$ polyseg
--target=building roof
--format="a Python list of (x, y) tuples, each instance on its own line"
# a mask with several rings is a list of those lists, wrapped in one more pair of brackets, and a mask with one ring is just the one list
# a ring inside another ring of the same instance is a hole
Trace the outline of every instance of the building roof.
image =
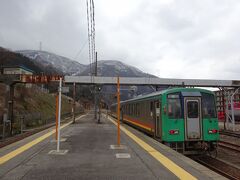
[(2, 66), (2, 69), (9, 68), (20, 68), (30, 72), (34, 73), (34, 71), (22, 65), (18, 66), (20, 65), (15, 65), (17, 66)]

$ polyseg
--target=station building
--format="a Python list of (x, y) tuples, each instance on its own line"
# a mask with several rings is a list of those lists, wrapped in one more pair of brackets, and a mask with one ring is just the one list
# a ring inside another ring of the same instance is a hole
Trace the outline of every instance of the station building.
[[(228, 89), (224, 91), (215, 91), (216, 98), (216, 102), (217, 110), (219, 111), (223, 111), (226, 107), (226, 103), (228, 100), (228, 104), (231, 104), (231, 97), (235, 91), (235, 89), (231, 88)], [(240, 103), (240, 91), (239, 91), (235, 93), (233, 99), (235, 103)]]
[(23, 66), (3, 66), (1, 71), (3, 75), (4, 74), (17, 74), (15, 75), (23, 74), (32, 75), (34, 71), (31, 70)]

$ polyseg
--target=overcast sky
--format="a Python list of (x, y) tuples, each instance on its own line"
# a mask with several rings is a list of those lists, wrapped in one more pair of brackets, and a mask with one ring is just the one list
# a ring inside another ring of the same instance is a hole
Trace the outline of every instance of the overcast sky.
[[(220, 79), (240, 79), (240, 0), (95, 0), (96, 42), (96, 47), (99, 59), (110, 60), (119, 60), (127, 64), (134, 66), (147, 73), (153, 74), (165, 78), (197, 78)], [(41, 41), (43, 50), (55, 53), (73, 59), (87, 41), (86, 0), (0, 0), (0, 46), (14, 50), (33, 49), (39, 49), (39, 42)], [(87, 44), (76, 60), (84, 64), (88, 64), (88, 47)]]

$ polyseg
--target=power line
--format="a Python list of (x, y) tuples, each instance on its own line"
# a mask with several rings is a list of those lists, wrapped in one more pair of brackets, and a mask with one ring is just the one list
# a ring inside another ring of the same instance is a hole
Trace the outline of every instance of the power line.
[(82, 52), (88, 42), (88, 40), (86, 40), (82, 46), (73, 59), (76, 60), (78, 57)]
[(92, 52), (91, 50), (92, 56), (92, 62), (94, 62), (94, 55), (93, 52), (94, 54), (93, 50), (95, 50), (93, 48), (94, 44), (93, 46), (94, 43), (93, 38), (94, 38), (93, 23), (93, 11), (92, 4), (92, 0), (90, 0), (90, 23), (91, 35), (90, 39), (91, 37), (91, 48)]
[(88, 31), (88, 39), (89, 51), (89, 55), (90, 69), (90, 75), (92, 75), (91, 64), (92, 63), (91, 58), (92, 60), (91, 51), (91, 38), (90, 34), (89, 19), (89, 6), (88, 8), (89, 4), (88, 6), (88, 0), (86, 0), (87, 8), (87, 17)]
[[(95, 1), (91, 0), (92, 14), (92, 50), (93, 56), (92, 55), (93, 61), (94, 62), (95, 60), (95, 66), (96, 64), (96, 57), (95, 52), (96, 54), (95, 49), (95, 15), (94, 6), (94, 2)], [(95, 74), (96, 76), (96, 71)]]

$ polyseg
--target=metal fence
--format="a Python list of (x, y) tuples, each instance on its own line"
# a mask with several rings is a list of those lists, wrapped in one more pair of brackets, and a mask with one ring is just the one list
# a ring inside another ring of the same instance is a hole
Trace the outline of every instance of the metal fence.
[[(55, 116), (53, 116), (49, 118), (45, 118), (42, 112), (34, 112), (32, 113), (17, 114), (14, 116), (13, 133), (14, 135), (18, 134), (23, 133), (23, 132), (32, 130), (32, 129), (41, 127), (46, 125), (51, 124), (55, 122)], [(6, 137), (10, 136), (10, 122), (7, 123), (3, 121), (3, 116), (0, 116), (0, 139), (4, 139)], [(61, 114), (61, 118), (63, 119), (71, 115), (70, 111), (69, 113)]]

